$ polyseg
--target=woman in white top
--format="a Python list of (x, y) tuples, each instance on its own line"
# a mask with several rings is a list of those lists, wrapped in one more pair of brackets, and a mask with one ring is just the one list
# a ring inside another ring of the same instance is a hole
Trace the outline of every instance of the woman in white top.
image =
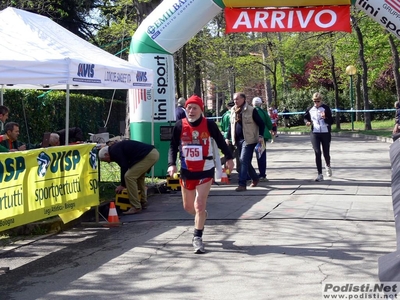
[[(322, 166), (321, 153), (324, 157), (325, 161), (326, 173), (328, 177), (332, 176), (330, 153), (331, 131), (331, 126), (333, 123), (333, 119), (331, 110), (328, 105), (324, 104), (322, 101), (322, 95), (318, 92), (313, 94), (312, 101), (313, 99), (314, 105), (308, 109), (305, 113), (304, 119), (307, 126), (311, 126), (311, 141), (315, 154), (315, 158), (318, 174), (318, 175), (315, 181), (323, 181)], [(322, 154), (321, 152), (321, 144), (322, 145)]]

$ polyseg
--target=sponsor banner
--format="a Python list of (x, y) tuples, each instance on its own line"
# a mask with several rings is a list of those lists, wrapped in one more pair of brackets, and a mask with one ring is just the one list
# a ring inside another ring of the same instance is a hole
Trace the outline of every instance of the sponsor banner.
[(174, 71), (174, 65), (173, 56), (169, 54), (131, 54), (129, 57), (129, 61), (135, 62), (141, 65), (154, 70), (154, 79), (153, 88), (150, 90), (143, 89), (129, 90), (130, 122), (165, 122), (175, 120), (175, 94)]
[(350, 5), (352, 0), (279, 0), (281, 1), (273, 0), (222, 0), (225, 6), (230, 8), (235, 7), (288, 7), (292, 6), (296, 7), (305, 6), (317, 6), (338, 5)]
[(221, 11), (221, 8), (211, 0), (163, 0), (160, 4), (141, 24), (133, 37), (132, 42), (145, 40), (141, 35), (147, 35), (158, 45), (167, 52), (172, 54), (179, 49), (189, 40), (215, 16)]
[(293, 32), (310, 31), (314, 32), (321, 31), (340, 31), (351, 32), (350, 15), (350, 6), (328, 6), (323, 7), (276, 9), (239, 9), (225, 8), (226, 30), (227, 33), (243, 32)]
[(72, 75), (71, 79), (74, 85), (80, 86), (80, 84), (91, 85), (94, 87), (107, 87), (120, 89), (141, 88), (151, 88), (153, 81), (153, 73), (149, 70), (144, 69), (140, 70), (132, 64), (132, 69), (126, 68), (111, 68), (101, 65), (89, 63), (84, 63), (76, 61), (71, 61), (70, 68), (70, 72)]
[(68, 213), (78, 209), (98, 205), (99, 201), (98, 180), (97, 150), (95, 144), (84, 144), (80, 145), (44, 148), (17, 152), (0, 153), (0, 231), (2, 231), (53, 216)]
[(390, 33), (394, 34), (398, 38), (400, 38), (400, 0), (355, 0), (355, 6), (364, 12), (371, 17)]
[(400, 282), (323, 282), (322, 285), (322, 295), (321, 299), (396, 299), (400, 298), (399, 291), (400, 286)]
[(395, 11), (400, 12), (400, 1), (396, 0), (385, 0), (385, 2), (395, 10)]

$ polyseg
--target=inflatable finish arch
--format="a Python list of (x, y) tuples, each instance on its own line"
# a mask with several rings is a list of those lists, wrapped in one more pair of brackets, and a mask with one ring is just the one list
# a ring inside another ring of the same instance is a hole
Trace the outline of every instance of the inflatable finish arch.
[(130, 138), (155, 145), (160, 152), (160, 159), (154, 170), (154, 175), (164, 177), (167, 173), (167, 156), (170, 138), (169, 133), (175, 119), (174, 63), (172, 54), (178, 50), (209, 22), (213, 18), (225, 8), (250, 7), (288, 7), (342, 5), (355, 5), (383, 26), (383, 27), (400, 38), (400, 2), (396, 0), (266, 0), (164, 0), (143, 22), (133, 36), (130, 48), (129, 60), (143, 66), (154, 70), (154, 86), (152, 90), (130, 90), (129, 94), (130, 116)]

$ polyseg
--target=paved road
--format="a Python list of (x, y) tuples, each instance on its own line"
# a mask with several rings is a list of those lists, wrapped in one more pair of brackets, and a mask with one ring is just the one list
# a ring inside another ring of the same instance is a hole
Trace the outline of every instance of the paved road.
[(233, 174), (231, 185), (213, 186), (208, 205), (209, 216), (204, 235), (207, 253), (203, 255), (193, 255), (191, 244), (194, 220), (183, 211), (179, 192), (150, 197), (148, 210), (140, 215), (119, 217), (124, 224), (117, 228), (79, 228), (39, 240), (9, 251), (4, 248), (0, 254), (1, 264), (11, 267), (11, 272), (0, 276), (0, 299), (161, 299), (294, 299), (299, 300), (321, 299), (322, 285), (329, 282), (352, 283), (378, 282), (378, 258), (397, 249), (391, 195), (391, 173), (389, 157), (389, 143), (359, 138), (334, 137), (331, 148), (332, 156), (333, 178), (320, 182), (313, 182), (316, 175), (314, 159), (308, 136), (281, 135), (274, 144), (268, 144), (268, 181), (243, 193), (234, 192), (238, 175)]

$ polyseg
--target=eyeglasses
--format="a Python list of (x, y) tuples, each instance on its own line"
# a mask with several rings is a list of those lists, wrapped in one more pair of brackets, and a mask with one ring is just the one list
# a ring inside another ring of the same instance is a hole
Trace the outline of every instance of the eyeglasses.
[(318, 103), (322, 101), (319, 100), (313, 100), (314, 103)]

